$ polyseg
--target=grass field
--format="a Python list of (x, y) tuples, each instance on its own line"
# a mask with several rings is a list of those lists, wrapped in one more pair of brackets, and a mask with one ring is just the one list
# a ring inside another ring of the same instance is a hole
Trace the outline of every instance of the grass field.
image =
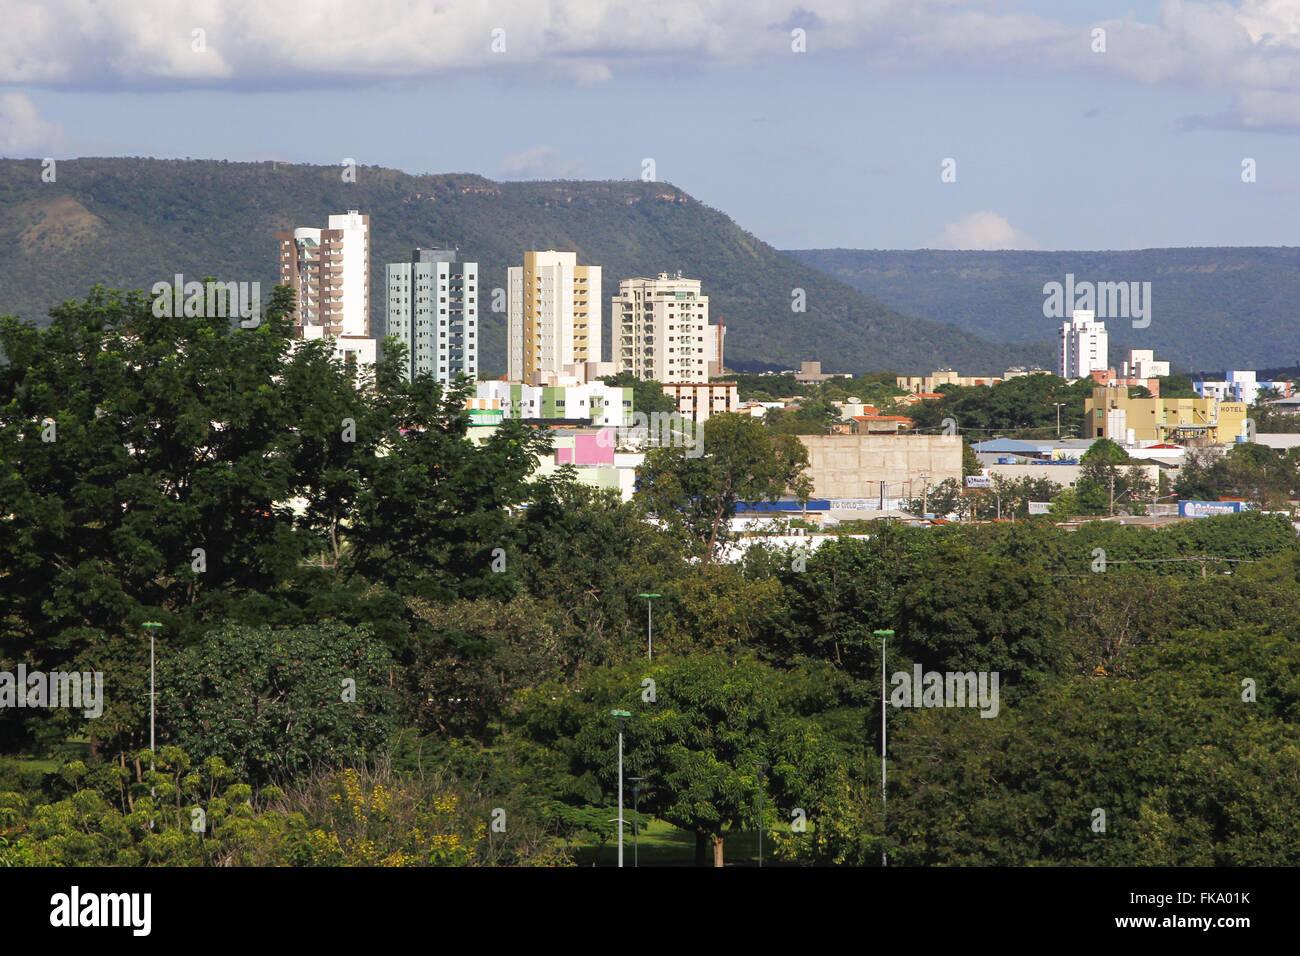
[[(695, 840), (692, 834), (659, 820), (642, 817), (640, 823), (639, 850), (635, 847), (632, 816), (625, 815), (624, 867), (632, 867), (639, 854), (640, 866), (694, 866)], [(756, 866), (758, 853), (757, 835), (753, 832), (741, 831), (728, 836), (724, 844), (724, 860), (726, 866)], [(599, 847), (591, 846), (581, 848), (575, 856), (579, 866), (615, 866), (617, 862), (617, 838)], [(764, 864), (774, 863), (771, 856), (771, 844), (768, 840), (764, 846)]]

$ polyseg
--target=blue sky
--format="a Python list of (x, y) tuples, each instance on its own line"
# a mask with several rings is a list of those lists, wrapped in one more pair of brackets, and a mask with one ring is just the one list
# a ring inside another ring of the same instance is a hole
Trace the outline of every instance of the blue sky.
[[(437, 5), (381, 0), (363, 4), (319, 0), (309, 8), (218, 0), (189, 5), (140, 0), (125, 9), (87, 0), (50, 0), (40, 5), (0, 2), (0, 17), (13, 28), (0, 41), (0, 155), (23, 157), (113, 155), (338, 163), (345, 157), (413, 172), (473, 172), (495, 178), (635, 178), (652, 157), (658, 179), (673, 182), (778, 247), (1107, 249), (1181, 245), (1286, 245), (1300, 209), (1300, 0), (1242, 0), (1238, 3), (912, 0), (625, 4), (449, 1)], [(806, 29), (806, 53), (790, 49), (795, 27)], [(944, 159), (956, 160), (956, 182), (940, 182)], [(492, 52), (492, 30), (504, 29), (505, 50)], [(1255, 162), (1256, 182), (1241, 181), (1245, 159)], [(1106, 30), (1106, 50), (1095, 51), (1094, 27)]]

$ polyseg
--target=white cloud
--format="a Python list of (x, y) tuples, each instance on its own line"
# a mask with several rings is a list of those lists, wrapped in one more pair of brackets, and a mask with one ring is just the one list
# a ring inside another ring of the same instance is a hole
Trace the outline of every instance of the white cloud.
[[(427, 5), (401, 0), (315, 0), (306, 6), (267, 3), (263, 0), (205, 0), (186, 9), (170, 0), (134, 0), (130, 5), (96, 3), (91, 0), (45, 0), (12, 13), (0, 38), (0, 82), (82, 88), (134, 87), (152, 89), (236, 83), (247, 89), (282, 89), (287, 85), (417, 78), (455, 70), (505, 70), (542, 66), (545, 74), (581, 84), (604, 82), (617, 71), (759, 64), (791, 56), (791, 30), (795, 24), (807, 29), (807, 57), (846, 52), (877, 70), (913, 69), (930, 65), (1003, 67), (1009, 55), (1057, 64), (1064, 49), (1080, 32), (1034, 16), (1005, 12), (1005, 0), (804, 0), (792, 15), (790, 0), (665, 0), (631, 5), (624, 0), (495, 0), (449, 0)], [(194, 52), (193, 30), (204, 30), (204, 52)]]
[(555, 149), (547, 145), (535, 145), (508, 157), (500, 164), (496, 171), (496, 177), (503, 179), (556, 179), (579, 178), (582, 172), (583, 164), (580, 160), (561, 161)]
[(979, 211), (948, 224), (941, 233), (926, 242), (922, 248), (976, 250), (1035, 249), (1039, 246), (1034, 240), (1013, 227), (1002, 215), (989, 211)]
[(42, 119), (35, 103), (25, 93), (0, 93), (0, 154), (11, 156), (47, 156), (61, 149), (65, 140), (63, 129), (59, 124)]
[[(807, 56), (845, 54), (871, 72), (899, 72), (935, 69), (1039, 75), (1064, 71), (1101, 71), (1141, 83), (1226, 91), (1235, 97), (1235, 107), (1213, 122), (1245, 128), (1300, 128), (1290, 109), (1279, 109), (1279, 97), (1300, 93), (1300, 0), (1165, 0), (1153, 23), (1129, 17), (1073, 25), (1016, 10), (1005, 0), (800, 0), (793, 13), (790, 0), (665, 0), (631, 5), (624, 0), (448, 0), (428, 5), (399, 0), (314, 0), (306, 5), (267, 3), (263, 0), (203, 0), (186, 6), (165, 0), (112, 4), (87, 0), (46, 0), (38, 4), (11, 4), (0, 37), (0, 83), (76, 89), (171, 89), (213, 85), (258, 90), (416, 79), (457, 71), (528, 71), (530, 78), (583, 85), (605, 82), (620, 72), (760, 65), (791, 56), (790, 31), (796, 25), (807, 29)], [(1106, 52), (1092, 52), (1092, 29), (1106, 29)], [(503, 52), (493, 52), (494, 30), (503, 30)], [(204, 30), (204, 50), (195, 51), (194, 30)]]

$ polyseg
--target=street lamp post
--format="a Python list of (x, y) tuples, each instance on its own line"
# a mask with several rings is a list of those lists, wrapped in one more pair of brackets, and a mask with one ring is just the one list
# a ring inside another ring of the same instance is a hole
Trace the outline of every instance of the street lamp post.
[(615, 709), (610, 712), (617, 719), (618, 741), (618, 802), (619, 806), (618, 821), (618, 867), (623, 867), (623, 729), (624, 720), (630, 716), (630, 712)]
[(1057, 402), (1053, 403), (1056, 408), (1056, 435), (1059, 440), (1060, 437), (1060, 408), (1068, 403), (1061, 403)]
[(923, 473), (918, 476), (921, 478), (923, 486), (923, 500), (922, 513), (921, 517), (924, 519), (928, 513), (928, 480), (930, 475)]
[[(882, 817), (887, 798), (886, 755), (887, 753), (886, 738), (886, 641), (894, 636), (894, 630), (877, 630), (872, 633), (881, 639), (882, 675), (881, 712), (881, 775), (882, 797)], [(882, 866), (887, 865), (886, 851), (882, 845)]]
[(764, 821), (764, 775), (770, 764), (763, 762), (754, 763), (758, 773), (759, 795), (758, 845), (758, 866), (762, 869), (762, 841)]
[[(156, 697), (155, 686), (155, 629), (162, 627), (161, 622), (144, 622), (142, 626), (149, 630), (150, 640), (150, 745), (151, 762), (150, 767), (152, 773), (155, 768), (154, 762), (155, 746), (155, 701)], [(151, 796), (154, 796), (154, 789), (151, 785)]]
[(637, 596), (647, 600), (647, 622), (648, 660), (652, 660), (652, 600), (662, 596), (654, 593), (642, 593)]
[(628, 781), (632, 783), (633, 787), (634, 805), (634, 867), (639, 867), (639, 800), (640, 784), (644, 778), (640, 777), (628, 777)]

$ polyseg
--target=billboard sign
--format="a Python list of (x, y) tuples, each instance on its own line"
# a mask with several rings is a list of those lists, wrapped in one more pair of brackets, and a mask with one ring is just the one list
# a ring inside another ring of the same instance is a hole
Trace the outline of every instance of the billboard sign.
[(1240, 513), (1243, 509), (1245, 503), (1238, 501), (1209, 501), (1187, 500), (1178, 502), (1178, 513), (1180, 517), (1198, 518), (1219, 515)]

